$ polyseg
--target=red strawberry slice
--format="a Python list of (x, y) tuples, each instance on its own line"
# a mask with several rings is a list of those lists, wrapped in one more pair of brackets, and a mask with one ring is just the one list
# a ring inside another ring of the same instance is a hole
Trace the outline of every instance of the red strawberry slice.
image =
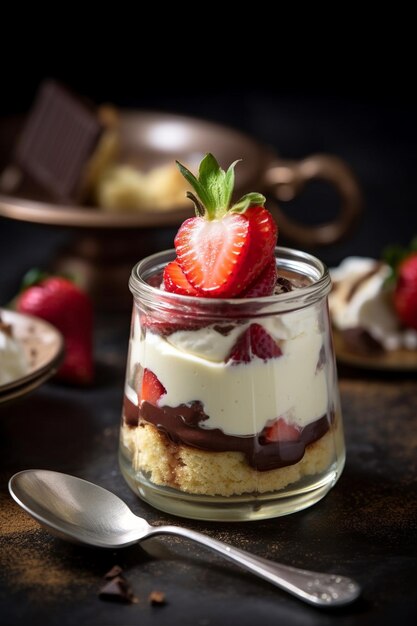
[(200, 295), (200, 292), (195, 289), (189, 282), (186, 277), (176, 259), (165, 267), (163, 275), (163, 282), (166, 291), (183, 295), (194, 296)]
[(208, 220), (201, 217), (187, 219), (180, 228), (175, 238), (175, 246), (179, 263), (188, 281), (206, 297), (232, 297), (237, 294), (247, 285), (255, 275), (250, 268), (242, 282), (241, 275), (241, 268), (248, 253), (251, 229), (249, 220), (244, 215), (228, 213), (222, 219)]
[(243, 293), (239, 294), (239, 297), (246, 298), (251, 298), (268, 296), (273, 294), (277, 281), (277, 270), (275, 258), (273, 256), (260, 274), (249, 286)]
[(262, 206), (251, 206), (245, 211), (244, 215), (248, 220), (250, 224), (250, 243), (248, 255), (244, 261), (240, 266), (235, 281), (241, 291), (246, 289), (251, 283), (253, 284), (262, 271), (269, 263), (273, 254), (277, 239), (277, 226), (272, 216), (267, 209)]
[(394, 303), (397, 314), (402, 323), (406, 326), (417, 330), (417, 253), (413, 253), (407, 257), (401, 263), (398, 268), (398, 276), (394, 296)]
[(245, 363), (250, 362), (254, 355), (266, 361), (272, 358), (276, 358), (282, 355), (281, 349), (276, 342), (261, 325), (253, 322), (244, 332), (240, 337), (232, 349), (226, 361), (232, 361), (232, 365), (244, 362)]
[(165, 319), (159, 319), (149, 316), (143, 316), (141, 323), (142, 327), (156, 334), (166, 337), (178, 331), (195, 331), (208, 325), (209, 321), (193, 319), (193, 320), (182, 317), (176, 317), (172, 316)]
[(140, 395), (141, 402), (146, 401), (153, 405), (157, 405), (157, 403), (161, 396), (165, 394), (166, 390), (155, 374), (149, 369), (145, 368), (144, 370)]
[(279, 442), (298, 441), (300, 436), (301, 430), (299, 427), (292, 425), (288, 424), (284, 419), (285, 418), (280, 417), (271, 425), (265, 428), (262, 434), (263, 438), (269, 443), (274, 442)]
[(187, 219), (180, 228), (175, 238), (175, 245), (178, 263), (188, 282), (204, 297), (221, 298), (232, 298), (243, 292), (259, 275), (271, 259), (277, 239), (277, 227), (271, 215), (264, 207), (265, 198), (261, 194), (251, 193), (246, 195), (236, 204), (230, 206), (234, 183), (234, 162), (225, 173), (211, 154), (207, 154), (200, 164), (198, 179), (186, 168), (178, 163), (181, 172), (194, 189), (197, 196), (188, 191), (187, 195), (195, 202), (196, 217)]

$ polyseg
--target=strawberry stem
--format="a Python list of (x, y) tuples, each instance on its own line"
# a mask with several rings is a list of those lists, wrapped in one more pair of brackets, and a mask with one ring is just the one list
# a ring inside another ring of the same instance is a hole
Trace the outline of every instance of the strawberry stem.
[(417, 236), (411, 240), (410, 244), (406, 247), (396, 244), (389, 245), (383, 250), (382, 259), (390, 266), (391, 272), (390, 276), (387, 279), (387, 283), (394, 283), (396, 280), (399, 266), (404, 259), (412, 253), (417, 251)]
[(199, 168), (198, 178), (184, 166), (180, 162), (176, 161), (178, 167), (181, 173), (193, 188), (197, 196), (190, 192), (187, 192), (187, 197), (191, 199), (195, 206), (196, 215), (209, 220), (220, 219), (230, 210), (237, 213), (244, 213), (248, 207), (255, 204), (263, 206), (265, 199), (263, 195), (256, 193), (251, 193), (246, 195), (236, 204), (230, 207), (235, 181), (235, 176), (234, 169), (239, 160), (236, 161), (231, 164), (226, 172), (221, 168), (213, 155), (209, 153), (202, 159)]

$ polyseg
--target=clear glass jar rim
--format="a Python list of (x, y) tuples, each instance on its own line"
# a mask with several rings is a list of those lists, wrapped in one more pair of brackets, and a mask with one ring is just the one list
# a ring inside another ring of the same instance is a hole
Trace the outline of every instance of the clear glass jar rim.
[(158, 269), (162, 270), (164, 266), (175, 258), (175, 250), (166, 250), (144, 258), (133, 267), (129, 282), (129, 287), (134, 297), (143, 303), (151, 306), (157, 302), (159, 306), (165, 304), (170, 307), (187, 306), (197, 307), (203, 311), (205, 306), (212, 310), (217, 305), (223, 307), (225, 303), (244, 309), (249, 305), (252, 309), (255, 302), (263, 306), (276, 305), (281, 310), (287, 310), (307, 306), (321, 299), (329, 293), (331, 286), (331, 279), (326, 265), (316, 257), (303, 251), (285, 247), (276, 247), (275, 252), (278, 268), (290, 270), (303, 274), (313, 280), (311, 284), (297, 288), (289, 292), (256, 298), (236, 298), (222, 299), (187, 296), (167, 292), (151, 285), (147, 281)]

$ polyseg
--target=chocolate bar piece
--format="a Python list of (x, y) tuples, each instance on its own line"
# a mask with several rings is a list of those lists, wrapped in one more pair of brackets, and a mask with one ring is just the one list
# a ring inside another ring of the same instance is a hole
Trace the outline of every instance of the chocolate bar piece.
[(41, 85), (33, 107), (28, 117), (14, 152), (14, 161), (26, 176), (50, 194), (52, 198), (60, 202), (72, 202), (79, 201), (82, 195), (85, 169), (96, 148), (104, 130), (95, 110), (73, 95), (63, 87), (54, 81), (46, 81)]

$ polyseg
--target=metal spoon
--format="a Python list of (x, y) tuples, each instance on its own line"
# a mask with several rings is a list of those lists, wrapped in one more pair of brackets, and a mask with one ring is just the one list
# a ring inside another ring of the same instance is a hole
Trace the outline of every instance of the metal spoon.
[(345, 605), (355, 600), (360, 594), (360, 586), (349, 578), (332, 574), (317, 573), (280, 564), (258, 557), (195, 531), (177, 526), (151, 526), (143, 519), (135, 515), (122, 500), (112, 493), (92, 483), (66, 474), (44, 470), (27, 470), (14, 474), (9, 483), (9, 491), (16, 502), (52, 534), (72, 542), (113, 549), (127, 546), (154, 536), (164, 534), (180, 536), (192, 540), (212, 549), (258, 576), (312, 605), (331, 607)]

